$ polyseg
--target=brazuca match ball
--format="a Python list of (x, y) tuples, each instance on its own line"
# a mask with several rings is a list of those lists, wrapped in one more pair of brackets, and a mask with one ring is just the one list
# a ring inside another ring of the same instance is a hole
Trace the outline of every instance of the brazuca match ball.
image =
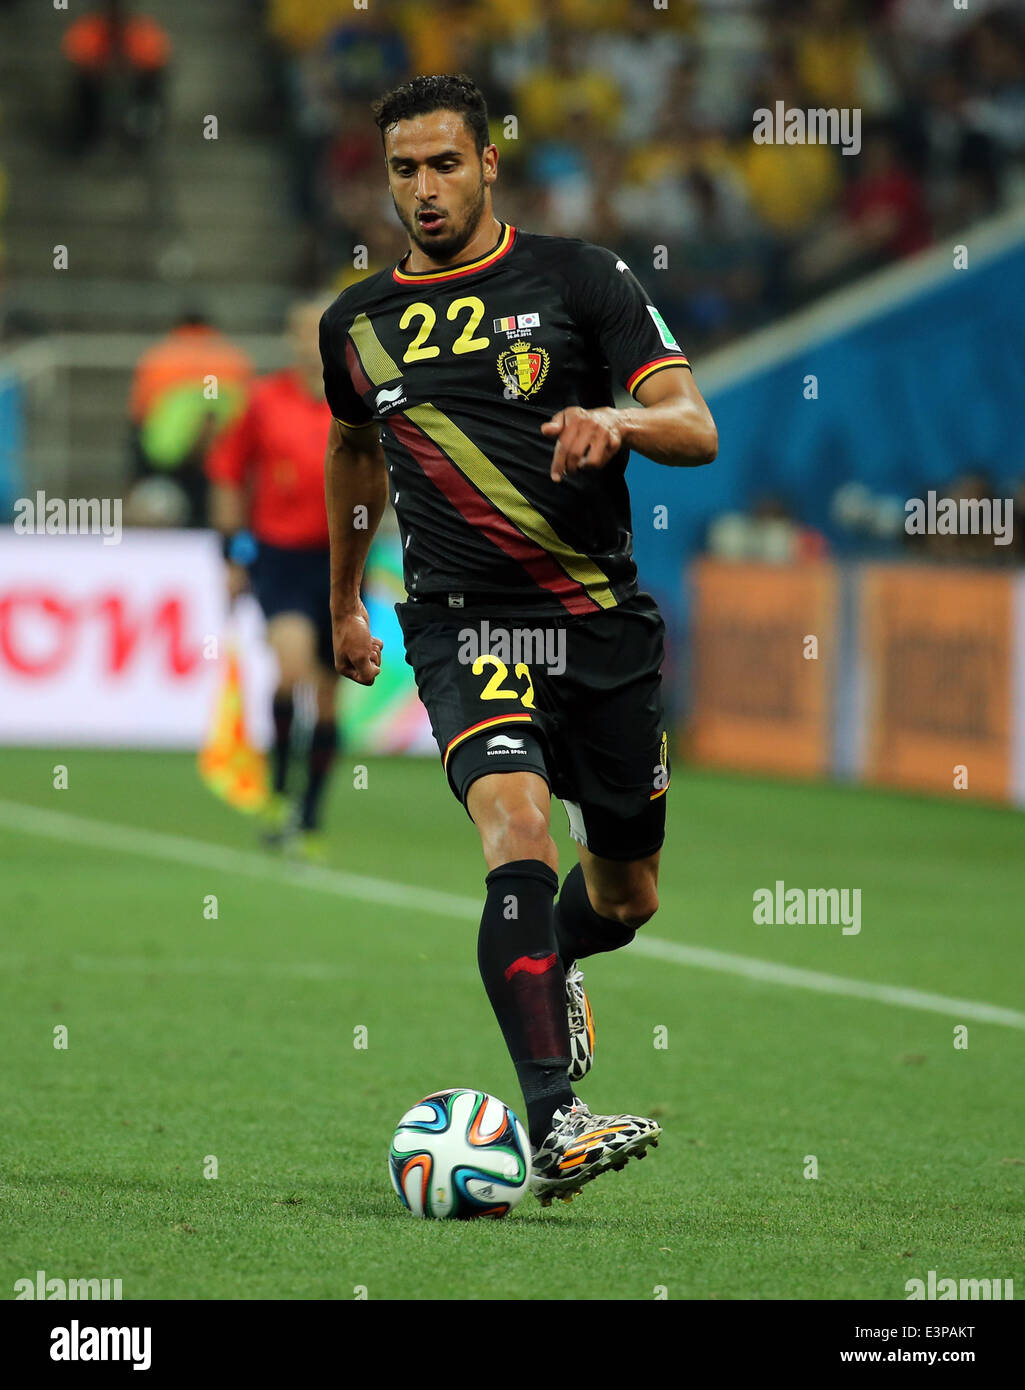
[(453, 1089), (429, 1094), (401, 1118), (390, 1146), (389, 1167), (392, 1184), (405, 1206), (416, 1216), (450, 1219), (505, 1216), (526, 1194), (531, 1170), (530, 1147), (527, 1135), (518, 1118), (498, 1099), (481, 1090)]

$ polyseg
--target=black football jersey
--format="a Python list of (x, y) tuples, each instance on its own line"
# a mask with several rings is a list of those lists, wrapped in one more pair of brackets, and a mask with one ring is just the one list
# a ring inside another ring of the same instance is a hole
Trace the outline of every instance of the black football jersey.
[(403, 270), (404, 261), (345, 290), (324, 314), (319, 327), (326, 396), (335, 419), (352, 426), (378, 421), (403, 546), (406, 590), (415, 597), (439, 597), (451, 593), (515, 603), (526, 612), (588, 614), (612, 607), (636, 593), (629, 498), (624, 475), (630, 450), (623, 448), (604, 468), (582, 470), (556, 483), (549, 477), (555, 442), (539, 428), (562, 408), (612, 406), (614, 378), (631, 393), (657, 371), (690, 364), (637, 279), (614, 253), (581, 240), (533, 234), (503, 223), (497, 243), (488, 254), (450, 269), (416, 273)]

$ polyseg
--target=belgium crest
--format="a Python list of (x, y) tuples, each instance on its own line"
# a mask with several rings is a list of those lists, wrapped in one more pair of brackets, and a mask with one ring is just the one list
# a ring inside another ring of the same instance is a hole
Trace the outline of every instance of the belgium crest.
[(521, 397), (527, 397), (537, 392), (545, 380), (550, 364), (548, 351), (521, 339), (513, 342), (510, 349), (500, 355), (497, 365), (499, 373), (510, 394)]

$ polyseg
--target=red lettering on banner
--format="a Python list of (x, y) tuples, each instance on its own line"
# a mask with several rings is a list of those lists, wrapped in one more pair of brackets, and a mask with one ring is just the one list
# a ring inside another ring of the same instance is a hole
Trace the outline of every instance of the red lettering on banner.
[[(122, 676), (145, 648), (162, 639), (163, 666), (169, 678), (180, 679), (190, 674), (202, 659), (201, 644), (187, 641), (188, 616), (184, 599), (172, 596), (160, 597), (149, 607), (129, 613), (123, 595), (109, 594), (80, 602), (63, 600), (53, 592), (26, 589), (9, 591), (0, 598), (0, 660), (16, 674), (31, 679), (48, 678), (70, 665), (84, 628), (91, 621), (104, 623), (101, 670), (106, 676)], [(30, 647), (27, 633), (39, 634), (48, 619), (54, 631), (44, 651), (38, 638)]]
[[(0, 599), (0, 658), (18, 674), (32, 678), (48, 677), (67, 664), (70, 659), (74, 643), (74, 627), (77, 618), (76, 605), (62, 603), (60, 599), (52, 594), (34, 590), (15, 590)], [(25, 632), (30, 627), (38, 631), (41, 620), (48, 619), (55, 625), (52, 648), (44, 655), (30, 655), (19, 638), (19, 616)]]
[(185, 618), (183, 603), (180, 598), (168, 597), (160, 600), (150, 613), (132, 618), (126, 612), (122, 596), (115, 594), (102, 597), (95, 603), (95, 611), (108, 619), (105, 671), (114, 676), (121, 673), (137, 651), (140, 639), (148, 633), (162, 633), (166, 639), (164, 654), (168, 674), (177, 677), (185, 676), (196, 666), (202, 654), (198, 646), (186, 651), (184, 630)]

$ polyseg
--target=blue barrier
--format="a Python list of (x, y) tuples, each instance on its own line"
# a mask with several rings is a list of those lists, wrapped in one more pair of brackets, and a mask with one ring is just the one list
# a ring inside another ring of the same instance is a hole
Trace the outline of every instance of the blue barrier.
[[(1025, 475), (1025, 391), (1021, 384), (1023, 351), (1022, 306), (1025, 302), (1025, 245), (1019, 243), (972, 268), (948, 271), (938, 282), (902, 295), (899, 290), (872, 315), (801, 346), (708, 395), (720, 434), (720, 455), (711, 466), (691, 470), (662, 468), (635, 454), (629, 468), (636, 552), (642, 584), (657, 596), (673, 633), (685, 632), (690, 602), (680, 577), (699, 548), (709, 521), (724, 510), (743, 510), (764, 493), (782, 494), (799, 520), (824, 532), (840, 554), (846, 547), (829, 516), (829, 500), (841, 484), (858, 480), (877, 493), (919, 497), (972, 467), (980, 467), (1009, 489)], [(668, 530), (654, 529), (654, 507), (668, 507)], [(817, 378), (818, 399), (805, 400), (804, 382), (809, 373)]]

